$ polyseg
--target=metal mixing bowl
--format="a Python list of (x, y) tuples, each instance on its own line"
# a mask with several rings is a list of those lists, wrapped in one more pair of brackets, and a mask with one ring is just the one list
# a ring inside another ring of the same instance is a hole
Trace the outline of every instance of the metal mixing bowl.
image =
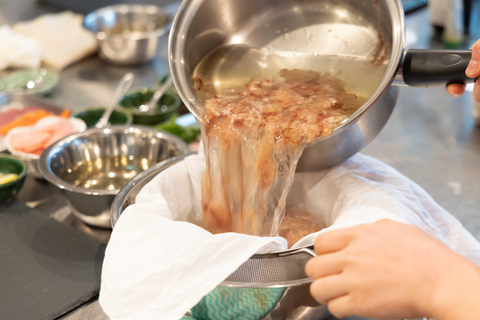
[(176, 136), (145, 127), (113, 126), (106, 129), (91, 129), (81, 133), (71, 135), (55, 143), (45, 150), (40, 159), (40, 169), (46, 180), (64, 190), (67, 199), (70, 204), (75, 215), (88, 224), (99, 227), (110, 228), (110, 211), (113, 200), (121, 188), (132, 178), (157, 163), (169, 158), (189, 152), (187, 144)]
[[(274, 275), (270, 272), (266, 272), (261, 268), (267, 268), (272, 271), (276, 269), (275, 273), (292, 268), (292, 265), (303, 270), (305, 263), (311, 256), (303, 257), (294, 261), (290, 260), (282, 263), (279, 259), (287, 259), (292, 252), (301, 251), (308, 248), (302, 248), (298, 250), (291, 250), (265, 255), (254, 255), (224, 282), (200, 301), (191, 311), (194, 319), (195, 313), (213, 309), (222, 315), (221, 319), (227, 320), (240, 318), (270, 320), (276, 319), (293, 320), (335, 320), (336, 318), (329, 313), (326, 305), (319, 305), (311, 296), (308, 289), (312, 280), (298, 270), (295, 280), (287, 279), (275, 282), (239, 281), (239, 278), (255, 279), (259, 275), (264, 278), (263, 272), (269, 277)], [(111, 217), (112, 225), (114, 227), (118, 219), (126, 208), (135, 203), (135, 199), (144, 186), (163, 171), (184, 160), (188, 154), (166, 160), (153, 166), (135, 177), (122, 188), (112, 203)], [(250, 301), (249, 297), (254, 297), (261, 302), (253, 307), (255, 299)], [(349, 317), (348, 320), (368, 320), (360, 317)], [(248, 310), (256, 308), (256, 317)], [(237, 300), (235, 306), (228, 304)], [(245, 304), (237, 299), (246, 299)], [(217, 300), (222, 300), (223, 304), (218, 304)], [(263, 259), (260, 264), (257, 259)], [(255, 266), (255, 271), (249, 268)], [(234, 312), (228, 308), (235, 308)], [(277, 262), (281, 266), (276, 266)]]
[(84, 18), (83, 26), (88, 30), (95, 34), (99, 43), (99, 54), (102, 59), (117, 64), (125, 65), (140, 64), (145, 63), (153, 59), (157, 53), (157, 49), (160, 38), (167, 35), (172, 18), (160, 8), (152, 5), (115, 5), (103, 8), (89, 14)]
[[(233, 281), (227, 281), (209, 294), (195, 307), (201, 309), (214, 307), (216, 306), (207, 306), (207, 301), (221, 299), (228, 299), (227, 296), (231, 297), (248, 296), (262, 296), (263, 302), (257, 308), (257, 312), (262, 313), (262, 319), (320, 319), (318, 320), (336, 319), (329, 314), (326, 306), (319, 306), (309, 294), (309, 286), (312, 280), (305, 276), (304, 278), (296, 281), (287, 281), (276, 283), (252, 283)], [(126, 208), (130, 205), (134, 204), (137, 196), (144, 186), (159, 174), (172, 166), (181, 162), (188, 154), (166, 160), (153, 166), (147, 170), (141, 173), (134, 178), (122, 188), (112, 203), (111, 216), (112, 227), (114, 227), (118, 219)], [(228, 302), (218, 308), (228, 308)], [(229, 314), (228, 310), (224, 310), (227, 312), (220, 314)], [(226, 316), (221, 319), (231, 319)], [(196, 312), (194, 307), (191, 312)], [(253, 319), (251, 314), (248, 319)], [(236, 308), (243, 307), (237, 305)]]
[[(311, 256), (298, 257), (294, 260), (282, 261), (278, 259), (287, 259), (292, 253), (303, 251), (309, 247), (296, 249), (262, 255), (254, 255), (219, 286), (208, 294), (195, 306), (190, 310), (194, 319), (196, 311), (200, 314), (206, 310), (210, 310), (211, 314), (217, 315), (214, 319), (231, 320), (241, 319), (284, 320), (339, 320), (330, 314), (326, 306), (318, 304), (311, 296), (309, 290), (311, 280), (306, 275), (301, 273), (297, 268), (303, 269), (306, 262)], [(122, 213), (127, 207), (135, 203), (136, 198), (142, 188), (163, 171), (183, 161), (190, 154), (186, 154), (160, 162), (136, 176), (122, 188), (112, 203), (111, 216), (112, 227), (114, 227)], [(294, 277), (295, 280), (286, 279), (282, 281), (255, 281), (259, 275), (264, 279), (277, 276), (279, 272), (285, 271), (285, 277)], [(356, 316), (342, 319), (345, 320), (373, 320)], [(293, 276), (289, 271), (293, 266), (298, 272)], [(245, 304), (237, 299), (246, 299)], [(204, 315), (197, 318), (208, 318)], [(239, 280), (240, 278), (252, 280)], [(251, 313), (254, 308), (256, 313)], [(269, 269), (266, 273), (263, 269)], [(231, 303), (236, 301), (235, 306)], [(223, 303), (218, 303), (219, 299)]]

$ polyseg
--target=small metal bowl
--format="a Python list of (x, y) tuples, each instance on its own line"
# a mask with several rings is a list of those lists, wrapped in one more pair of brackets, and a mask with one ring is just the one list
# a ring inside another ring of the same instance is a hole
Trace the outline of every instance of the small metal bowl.
[(69, 136), (53, 144), (44, 151), (40, 159), (40, 169), (46, 180), (64, 190), (65, 195), (71, 206), (74, 214), (86, 223), (97, 227), (111, 228), (110, 219), (110, 211), (113, 199), (124, 185), (135, 176), (155, 164), (169, 158), (189, 152), (187, 144), (180, 139), (173, 135), (145, 127), (113, 126), (106, 129), (91, 129), (84, 132)]
[(173, 18), (158, 7), (150, 5), (113, 5), (97, 10), (87, 15), (83, 22), (84, 28), (95, 34), (99, 43), (99, 54), (102, 59), (115, 64), (126, 65), (141, 64), (146, 63), (151, 60), (156, 56), (159, 39), (167, 35)]

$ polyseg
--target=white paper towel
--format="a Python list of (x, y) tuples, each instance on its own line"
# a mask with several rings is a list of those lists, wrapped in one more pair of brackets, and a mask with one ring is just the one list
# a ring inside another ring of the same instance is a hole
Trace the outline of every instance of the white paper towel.
[[(161, 173), (144, 188), (136, 198), (136, 204), (127, 208), (116, 225), (107, 248), (102, 273), (100, 304), (110, 319), (179, 319), (205, 295), (217, 286), (254, 253), (285, 249), (286, 241), (281, 238), (263, 238), (237, 234), (225, 234), (213, 235), (188, 221), (201, 225), (200, 182), (205, 167), (203, 155), (195, 155)], [(331, 227), (320, 232), (386, 219), (390, 219), (419, 226), (474, 262), (480, 265), (480, 244), (462, 226), (456, 219), (443, 209), (420, 187), (390, 167), (372, 158), (359, 154), (342, 164), (331, 169), (315, 173), (297, 174), (289, 198), (289, 204), (306, 210)], [(302, 239), (296, 246), (312, 244), (317, 233)]]
[(37, 68), (40, 66), (42, 54), (41, 44), (38, 40), (16, 33), (7, 25), (0, 26), (0, 39), (2, 48), (0, 51), (0, 71), (11, 67), (14, 68)]

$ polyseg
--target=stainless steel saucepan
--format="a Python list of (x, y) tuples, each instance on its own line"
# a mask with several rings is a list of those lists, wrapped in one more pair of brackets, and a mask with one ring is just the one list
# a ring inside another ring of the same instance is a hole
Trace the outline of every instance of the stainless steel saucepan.
[[(193, 87), (193, 76), (206, 76), (218, 90), (237, 84), (253, 75), (268, 75), (282, 68), (300, 68), (327, 71), (346, 81), (346, 89), (368, 98), (362, 107), (330, 135), (317, 141), (306, 148), (299, 162), (297, 171), (311, 171), (329, 167), (348, 158), (362, 149), (381, 131), (392, 112), (398, 96), (398, 88), (392, 84), (426, 87), (436, 84), (463, 83), (469, 80), (464, 74), (471, 56), (471, 51), (452, 51), (404, 50), (405, 27), (401, 0), (184, 0), (173, 23), (170, 36), (169, 51), (170, 68), (175, 85), (182, 99), (191, 112), (201, 121), (202, 104)], [(250, 59), (256, 55), (258, 59)]]

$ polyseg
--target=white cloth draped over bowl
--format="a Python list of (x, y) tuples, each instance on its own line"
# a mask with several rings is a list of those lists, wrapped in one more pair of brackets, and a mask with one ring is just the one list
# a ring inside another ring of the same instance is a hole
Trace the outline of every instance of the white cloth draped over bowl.
[[(253, 254), (285, 249), (287, 245), (284, 238), (264, 238), (231, 233), (214, 235), (201, 228), (202, 218), (200, 203), (201, 180), (205, 167), (205, 160), (203, 154), (191, 156), (161, 173), (142, 189), (136, 199), (136, 203), (125, 210), (115, 227), (108, 245), (103, 266), (100, 299), (101, 307), (111, 319), (165, 319), (172, 320), (179, 319), (205, 295), (215, 288)], [(287, 202), (291, 206), (301, 208), (312, 214), (329, 227), (320, 232), (388, 219), (418, 226), (444, 242), (457, 252), (480, 265), (480, 243), (449, 213), (441, 207), (419, 186), (386, 164), (365, 155), (358, 154), (336, 167), (318, 172), (297, 174)], [(308, 236), (297, 243), (296, 247), (312, 244), (318, 233)]]

